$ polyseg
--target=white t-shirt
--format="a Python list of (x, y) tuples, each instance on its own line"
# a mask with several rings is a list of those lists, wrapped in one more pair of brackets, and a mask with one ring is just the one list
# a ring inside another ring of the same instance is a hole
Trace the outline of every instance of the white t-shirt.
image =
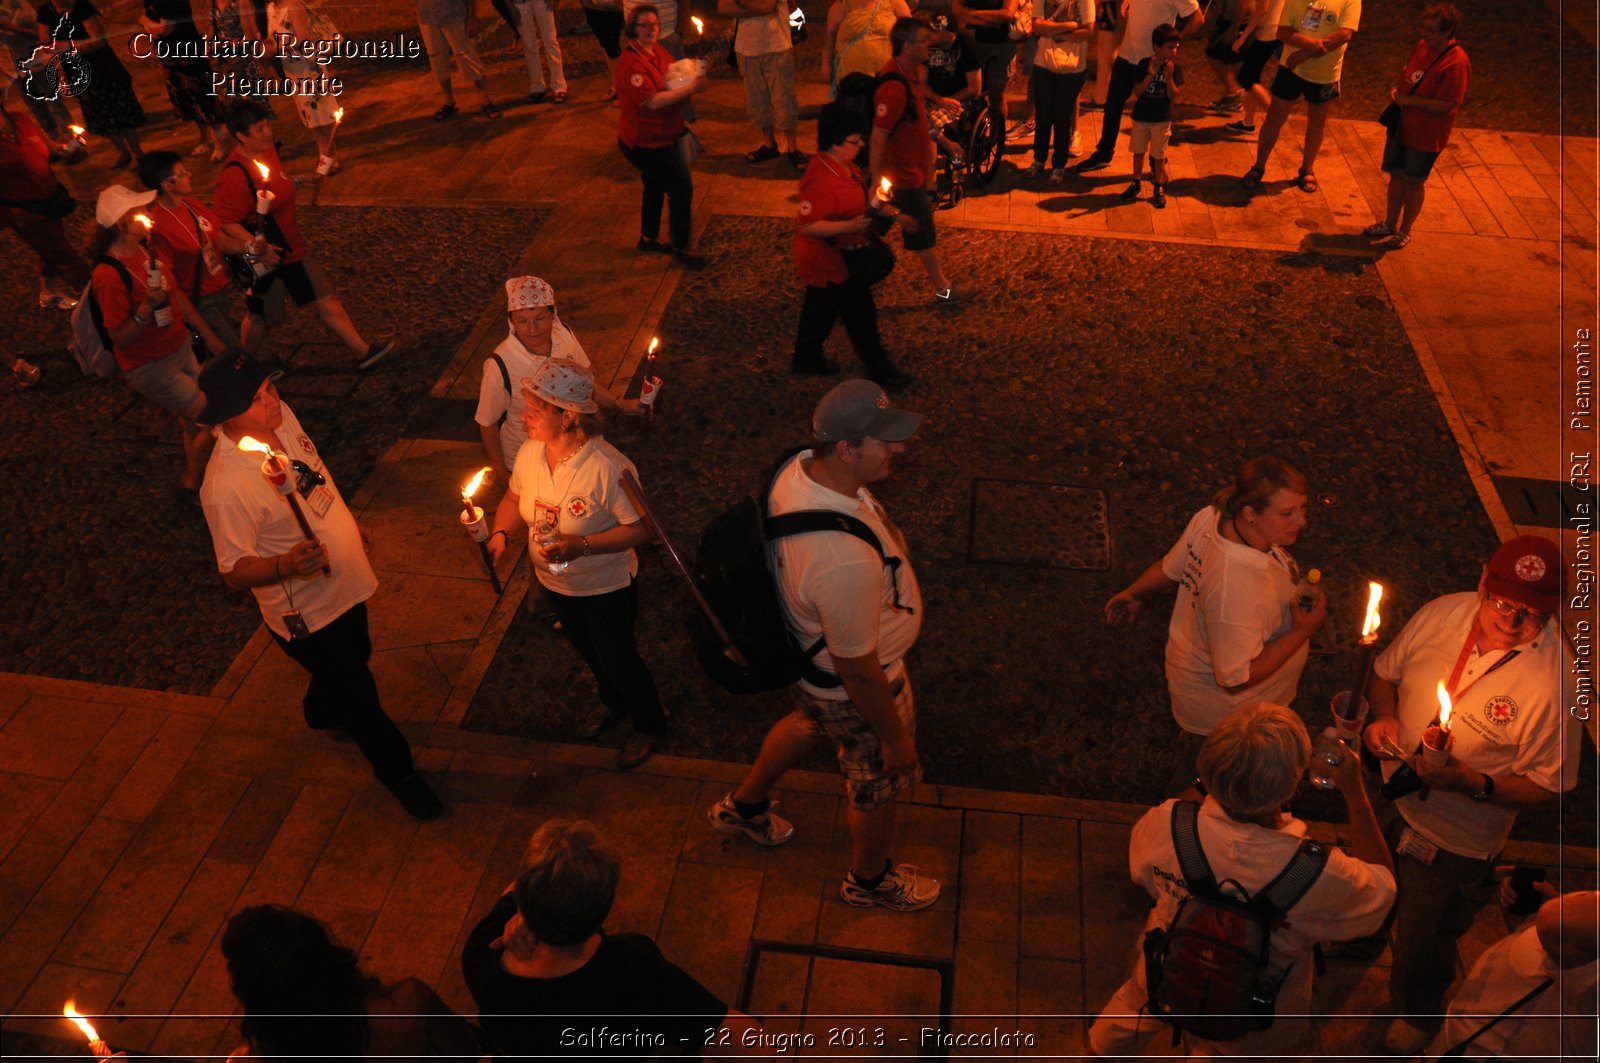
[(1178, 18), (1195, 14), (1200, 9), (1197, 0), (1131, 0), (1126, 17), (1126, 27), (1117, 55), (1128, 62), (1136, 64), (1154, 54), (1152, 34), (1156, 26), (1163, 24), (1174, 24)]
[[(1339, 849), (1330, 848), (1324, 870), (1270, 938), (1269, 965), (1284, 978), (1276, 1000), (1277, 1021), (1268, 1031), (1217, 1047), (1220, 1054), (1267, 1052), (1270, 1045), (1295, 1040), (1296, 1018), (1302, 1027), (1312, 1002), (1313, 964), (1306, 962), (1315, 943), (1356, 938), (1377, 930), (1393, 902), (1397, 885), (1389, 869), (1353, 858)], [(1277, 830), (1230, 819), (1213, 797), (1204, 799), (1197, 818), (1197, 834), (1208, 863), (1219, 882), (1231, 879), (1252, 896), (1272, 881), (1289, 863), (1307, 833), (1305, 823), (1286, 815)], [(1170, 925), (1181, 902), (1189, 896), (1172, 840), (1172, 799), (1148, 811), (1133, 827), (1129, 849), (1131, 880), (1146, 890), (1155, 901), (1144, 931)], [(1146, 1016), (1138, 1020), (1115, 1020), (1112, 1014), (1141, 1010), (1149, 997), (1142, 956), (1134, 963), (1131, 977), (1114, 993), (1090, 1038), (1100, 1052), (1135, 1055), (1152, 1036), (1170, 1037), (1170, 1028)]]
[[(306, 484), (300, 495), (301, 507), (316, 539), (327, 547), (332, 576), (294, 577), (252, 589), (267, 626), (284, 639), (290, 635), (281, 615), (297, 609), (313, 634), (374, 594), (378, 585), (360, 538), (358, 527), (319, 454), (286, 402), (282, 407), (283, 421), (273, 439), (262, 439), (292, 459), (298, 459), (323, 476), (324, 485)], [(201, 502), (212, 534), (219, 572), (230, 572), (241, 559), (252, 556), (263, 558), (286, 554), (305, 538), (288, 503), (262, 476), (262, 454), (242, 451), (224, 434), (218, 434), (201, 489)]]
[[(1055, 73), (1066, 74), (1081, 72), (1087, 68), (1090, 43), (1090, 39), (1085, 37), (1039, 37), (1035, 63)], [(1054, 22), (1074, 22), (1092, 27), (1096, 18), (1095, 0), (1040, 0), (1035, 5), (1035, 15)]]
[[(922, 599), (905, 540), (865, 486), (852, 499), (823, 486), (811, 478), (802, 465), (814, 452), (802, 452), (778, 473), (769, 496), (769, 513), (774, 516), (801, 510), (824, 509), (850, 514), (863, 521), (877, 536), (886, 556), (902, 559), (894, 571), (869, 544), (846, 532), (816, 532), (782, 538), (774, 545), (773, 564), (783, 608), (797, 641), (806, 648), (824, 636), (827, 643), (813, 660), (823, 671), (833, 672), (831, 652), (850, 659), (874, 652), (892, 682), (903, 670), (902, 660), (919, 635), (923, 614)], [(829, 700), (848, 700), (843, 688), (819, 689), (801, 680), (804, 691)]]
[(1538, 939), (1536, 923), (1530, 919), (1528, 925), (1495, 943), (1481, 955), (1451, 1001), (1442, 1040), (1450, 1047), (1470, 1037), (1549, 977), (1556, 981), (1505, 1019), (1478, 1035), (1465, 1052), (1464, 1059), (1595, 1059), (1596, 1055), (1595, 991), (1600, 960), (1562, 971), (1547, 955)]
[(591, 365), (586, 353), (569, 328), (557, 318), (552, 327), (550, 358), (532, 355), (511, 331), (493, 352), (504, 360), (511, 384), (509, 393), (498, 367), (492, 358), (484, 362), (475, 422), (486, 427), (495, 425), (505, 413), (505, 421), (499, 425), (500, 440), (507, 471), (513, 467), (518, 452), (527, 437), (522, 418), (525, 405), (520, 382), (529, 377), (549, 358), (571, 361), (585, 367)]
[[(1494, 775), (1516, 774), (1555, 794), (1574, 788), (1577, 779), (1581, 724), (1563, 711), (1564, 677), (1571, 679), (1571, 661), (1552, 621), (1531, 641), (1511, 651), (1472, 652), (1453, 696), (1452, 757), (1473, 770)], [(1377, 677), (1399, 685), (1397, 716), (1400, 748), (1413, 751), (1438, 713), (1437, 683), (1449, 681), (1479, 608), (1477, 593), (1467, 592), (1440, 597), (1422, 607), (1373, 665)], [(1457, 792), (1433, 790), (1425, 802), (1415, 793), (1397, 800), (1397, 808), (1412, 827), (1443, 849), (1468, 857), (1487, 858), (1501, 852), (1514, 821), (1516, 812)], [(1385, 779), (1399, 769), (1398, 761), (1384, 763)]]
[(1165, 575), (1180, 584), (1171, 618), (1165, 656), (1166, 673), (1175, 719), (1185, 731), (1206, 736), (1235, 709), (1260, 701), (1291, 705), (1309, 653), (1309, 643), (1301, 645), (1273, 675), (1246, 689), (1231, 694), (1222, 687), (1240, 685), (1249, 678), (1250, 665), (1269, 641), (1290, 630), (1295, 602), (1295, 566), (1288, 554), (1276, 546), (1265, 552), (1225, 539), (1219, 529), (1220, 511), (1210, 505), (1196, 514), (1161, 563)]
[(633, 550), (572, 558), (564, 572), (554, 573), (539, 555), (536, 531), (543, 513), (556, 513), (559, 531), (571, 536), (592, 536), (621, 524), (635, 524), (641, 519), (621, 488), (620, 475), (624, 468), (638, 476), (634, 464), (603, 438), (592, 437), (574, 454), (551, 470), (545, 458), (545, 444), (531, 439), (519, 451), (509, 482), (509, 490), (518, 496), (520, 516), (528, 526), (530, 559), (540, 583), (555, 592), (571, 596), (597, 595), (625, 588), (637, 572), (637, 553)]
[(765, 15), (756, 15), (737, 18), (735, 22), (734, 45), (736, 54), (749, 57), (780, 53), (793, 48), (788, 20), (789, 16), (788, 0), (777, 0), (774, 10)]

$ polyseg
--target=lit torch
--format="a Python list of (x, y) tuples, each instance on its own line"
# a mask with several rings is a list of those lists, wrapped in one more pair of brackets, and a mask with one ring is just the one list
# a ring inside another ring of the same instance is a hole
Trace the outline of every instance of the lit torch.
[(69, 1000), (63, 1007), (62, 1015), (75, 1026), (87, 1041), (90, 1049), (98, 1059), (105, 1059), (111, 1055), (110, 1048), (93, 1027), (76, 1009), (74, 1001)]
[(256, 213), (263, 217), (268, 214), (275, 195), (265, 186), (271, 177), (271, 171), (269, 167), (259, 161), (252, 160), (260, 175), (263, 186), (256, 191)]
[(143, 243), (147, 252), (148, 260), (148, 269), (154, 271), (157, 267), (156, 257), (152, 242), (153, 222), (149, 216), (141, 212), (134, 215), (135, 219), (144, 227)]
[(891, 201), (893, 189), (892, 181), (885, 175), (880, 180), (879, 184), (873, 192), (871, 206), (875, 209), (884, 205)]
[[(286, 456), (274, 451), (270, 446), (247, 435), (237, 442), (238, 449), (265, 455), (261, 468), (262, 476), (272, 488), (285, 498), (305, 539), (315, 543), (315, 536), (301, 507), (294, 485), (291, 480)], [(326, 579), (332, 576), (331, 566), (325, 561), (321, 568)]]
[(659, 336), (653, 336), (648, 347), (645, 362), (645, 373), (642, 380), (639, 401), (647, 418), (653, 418), (654, 405), (663, 382), (654, 372), (656, 355), (660, 344)]
[(462, 487), (461, 498), (463, 509), (459, 519), (463, 527), (478, 547), (480, 555), (493, 588), (497, 594), (502, 593), (502, 585), (497, 574), (492, 556), (487, 545), (490, 534), (483, 509), (474, 505), (473, 495), (478, 491), (492, 471), (491, 467), (483, 467)]
[(1447, 762), (1453, 741), (1449, 729), (1449, 724), (1453, 708), (1451, 697), (1444, 683), (1440, 681), (1437, 685), (1437, 695), (1440, 707), (1437, 722), (1424, 730), (1422, 741), (1422, 754), (1426, 763), (1431, 767), (1441, 767)]
[(1381, 619), (1378, 609), (1385, 588), (1377, 582), (1369, 581), (1369, 596), (1361, 629), (1355, 680), (1349, 692), (1335, 697), (1335, 722), (1343, 736), (1358, 736), (1366, 715), (1363, 700), (1376, 647)]
[[(334, 111), (332, 127), (325, 152), (320, 155), (315, 172), (319, 178), (325, 178), (330, 175), (335, 164), (334, 145), (345, 111), (342, 106)], [(319, 180), (313, 187), (310, 201), (311, 205), (316, 205), (323, 182)]]
[(86, 145), (86, 140), (85, 135), (86, 131), (84, 127), (79, 125), (69, 125), (69, 130), (73, 136), (74, 140), (80, 145)]

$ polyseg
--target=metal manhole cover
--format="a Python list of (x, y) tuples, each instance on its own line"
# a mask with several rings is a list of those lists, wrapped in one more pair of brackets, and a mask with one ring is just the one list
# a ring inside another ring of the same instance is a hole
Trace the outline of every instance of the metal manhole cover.
[(1102, 491), (1044, 482), (979, 478), (973, 481), (970, 560), (1104, 572), (1111, 565), (1106, 494)]

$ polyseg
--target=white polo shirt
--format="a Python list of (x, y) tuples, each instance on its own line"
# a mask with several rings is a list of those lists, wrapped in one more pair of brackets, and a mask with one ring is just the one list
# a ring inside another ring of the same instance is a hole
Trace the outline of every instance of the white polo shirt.
[(553, 572), (539, 554), (535, 532), (543, 512), (558, 514), (557, 525), (564, 535), (592, 536), (621, 524), (636, 524), (641, 518), (621, 488), (621, 470), (637, 473), (634, 464), (603, 438), (591, 437), (577, 452), (551, 470), (545, 458), (545, 443), (530, 439), (517, 455), (508, 489), (519, 497), (519, 514), (528, 526), (529, 556), (541, 585), (568, 596), (588, 596), (611, 592), (628, 586), (638, 569), (635, 550), (574, 557), (563, 572)]

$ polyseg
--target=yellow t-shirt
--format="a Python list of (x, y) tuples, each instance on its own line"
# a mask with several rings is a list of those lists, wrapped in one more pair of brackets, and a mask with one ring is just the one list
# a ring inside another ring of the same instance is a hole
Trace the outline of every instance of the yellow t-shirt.
[[(1278, 25), (1294, 28), (1296, 32), (1318, 40), (1326, 39), (1341, 29), (1358, 30), (1360, 21), (1361, 0), (1286, 0)], [(1309, 59), (1293, 69), (1292, 73), (1307, 81), (1319, 84), (1334, 84), (1339, 82), (1346, 45), (1340, 45), (1324, 55)]]

